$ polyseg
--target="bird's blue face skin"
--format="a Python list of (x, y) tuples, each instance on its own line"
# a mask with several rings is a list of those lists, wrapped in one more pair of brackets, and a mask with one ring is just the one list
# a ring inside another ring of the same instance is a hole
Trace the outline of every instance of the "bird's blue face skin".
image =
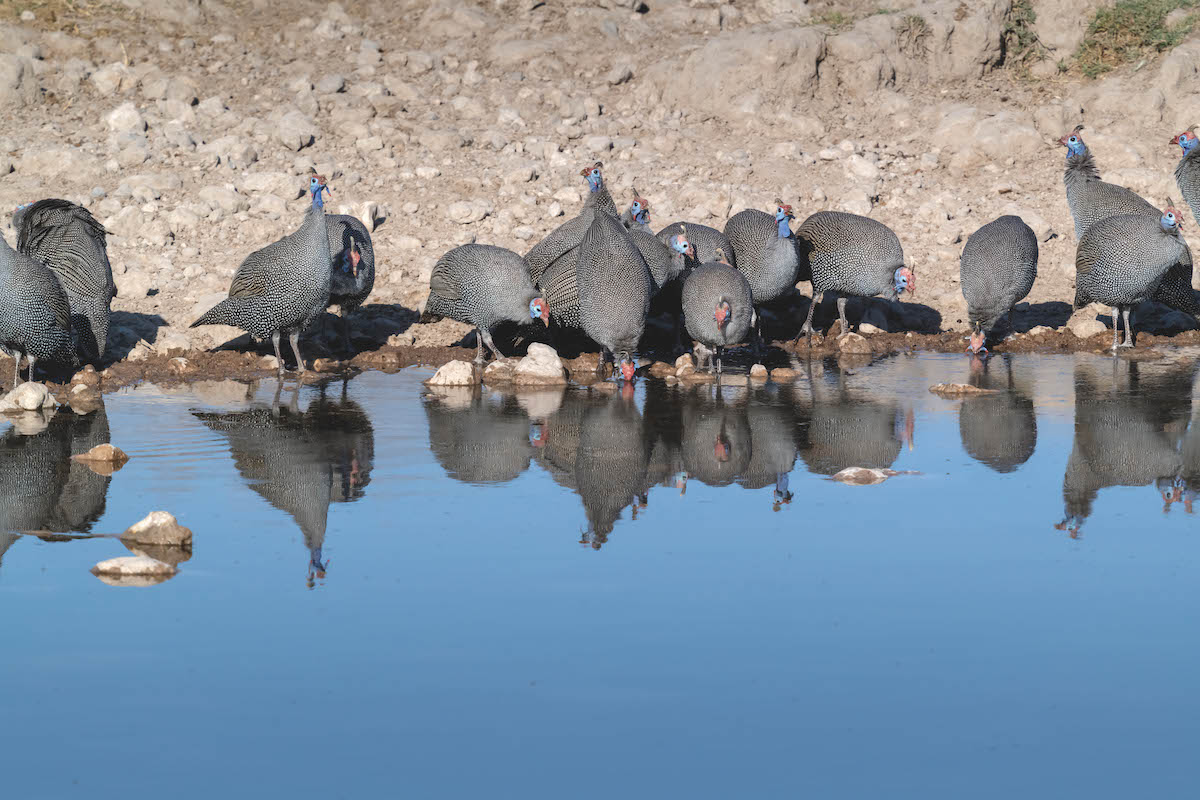
[(790, 206), (779, 206), (775, 216), (778, 227), (778, 234), (780, 238), (785, 238), (791, 235), (789, 221), (793, 218)]
[(324, 208), (323, 193), (332, 193), (327, 185), (321, 182), (315, 176), (310, 179), (310, 193), (312, 197), (313, 205), (318, 208)]
[(1066, 144), (1068, 151), (1068, 157), (1081, 154), (1087, 149), (1081, 138), (1073, 134), (1067, 137)]
[(677, 252), (682, 254), (686, 254), (688, 250), (689, 244), (686, 240), (678, 236), (672, 239), (671, 247)]
[(589, 171), (586, 177), (588, 183), (591, 191), (594, 192), (598, 191), (602, 183), (601, 174), (599, 169), (594, 168)]
[(1160, 223), (1164, 231), (1173, 232), (1176, 228), (1178, 224), (1178, 219), (1173, 211), (1167, 211), (1161, 216)]
[(1200, 141), (1195, 135), (1189, 132), (1178, 135), (1177, 142), (1185, 154), (1189, 153), (1194, 149)]
[(898, 295), (907, 290), (909, 283), (907, 275), (903, 273), (903, 268), (896, 270), (894, 277), (894, 286)]

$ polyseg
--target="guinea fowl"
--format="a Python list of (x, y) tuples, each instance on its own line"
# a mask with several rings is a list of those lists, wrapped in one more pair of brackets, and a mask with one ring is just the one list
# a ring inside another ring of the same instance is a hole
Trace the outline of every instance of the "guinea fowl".
[(78, 356), (82, 363), (98, 363), (104, 356), (111, 313), (111, 302), (117, 293), (106, 248), (106, 230), (85, 208), (62, 199), (44, 199), (18, 209), (13, 221), (17, 234), (17, 250), (49, 266), (67, 294), (71, 313), (71, 331)]
[[(1181, 214), (1169, 206), (1156, 221), (1140, 214), (1115, 215), (1092, 225), (1084, 234), (1078, 246), (1076, 258), (1076, 293), (1074, 307), (1078, 309), (1092, 302), (1098, 302), (1112, 307), (1113, 323), (1113, 348), (1134, 346), (1129, 318), (1131, 309), (1140, 302), (1154, 298), (1159, 285), (1172, 267), (1178, 263), (1186, 248), (1180, 235)], [(1118, 312), (1124, 317), (1125, 341), (1118, 346)]]
[(969, 348), (970, 352), (986, 352), (985, 340), (1005, 314), (1010, 314), (1014, 306), (1029, 294), (1037, 275), (1038, 245), (1035, 234), (1018, 216), (1005, 215), (981, 227), (967, 239), (960, 260), (960, 285), (968, 306), (968, 318), (973, 327)]
[(826, 294), (836, 295), (842, 336), (849, 331), (845, 310), (848, 295), (867, 298), (881, 295), (890, 300), (896, 300), (905, 292), (915, 291), (915, 277), (911, 268), (905, 265), (902, 247), (896, 234), (886, 225), (870, 218), (844, 212), (822, 211), (811, 215), (796, 232), (799, 246), (811, 271), (814, 295), (801, 333), (806, 333), (811, 343), (813, 313)]
[[(722, 373), (721, 362), (724, 348), (742, 342), (748, 334), (755, 316), (754, 312), (751, 287), (745, 276), (726, 261), (722, 250), (717, 250), (718, 261), (704, 264), (694, 269), (684, 282), (682, 294), (682, 306), (686, 329), (691, 337), (714, 351), (717, 375)], [(710, 369), (713, 356), (709, 356)]]
[(597, 160), (592, 166), (582, 170), (581, 175), (586, 179), (589, 189), (589, 194), (579, 215), (562, 224), (534, 246), (525, 257), (529, 274), (534, 284), (540, 285), (542, 274), (559, 260), (576, 261), (580, 246), (598, 212), (616, 219), (619, 213), (605, 185), (602, 172), (603, 164)]
[(629, 207), (622, 213), (620, 219), (624, 227), (632, 232), (636, 230), (652, 234), (650, 226), (650, 208), (648, 200), (641, 196), (635, 186), (632, 190), (634, 196)]
[(544, 324), (549, 324), (550, 312), (547, 302), (535, 289), (521, 257), (512, 251), (492, 245), (470, 244), (453, 248), (442, 256), (434, 266), (430, 281), (430, 291), (425, 308), (426, 314), (449, 317), (475, 326), (478, 330), (476, 362), (482, 364), (485, 358), (484, 344), (498, 360), (503, 357), (491, 338), (493, 329), (503, 322), (523, 323), (528, 320), (541, 319)]
[(330, 252), (332, 257), (330, 297), (327, 307), (337, 305), (342, 322), (344, 345), (347, 352), (351, 351), (348, 315), (363, 304), (372, 291), (375, 278), (375, 261), (371, 237), (366, 227), (358, 218), (348, 215), (328, 215), (326, 219)]
[(657, 234), (659, 240), (669, 246), (673, 237), (683, 234), (694, 248), (696, 258), (700, 263), (715, 262), (717, 249), (723, 250), (730, 264), (737, 266), (738, 256), (727, 235), (728, 227), (725, 233), (711, 227), (696, 223), (682, 222), (674, 222), (660, 230)]
[(323, 193), (330, 191), (323, 177), (315, 174), (310, 179), (311, 204), (299, 229), (279, 240), (247, 256), (234, 274), (228, 297), (192, 323), (191, 327), (210, 324), (220, 324), (238, 327), (260, 340), (270, 337), (275, 351), (280, 376), (285, 372), (280, 346), (280, 335), (287, 332), (299, 371), (305, 371), (305, 363), (299, 349), (299, 336), (329, 304), (331, 281), (330, 245), (324, 210)]
[(1170, 143), (1179, 145), (1183, 151), (1183, 155), (1174, 172), (1178, 186), (1185, 202), (1192, 211), (1194, 219), (1200, 224), (1200, 150), (1197, 146), (1200, 142), (1193, 130), (1189, 129), (1172, 139)]
[(624, 380), (632, 380), (636, 367), (633, 357), (644, 329), (652, 288), (652, 280), (645, 261), (627, 232), (614, 215), (596, 214), (580, 248), (576, 270), (579, 291), (582, 327), (585, 333), (603, 348), (597, 370), (602, 372), (608, 355), (620, 360), (621, 372)]
[(655, 236), (642, 230), (634, 229), (629, 231), (629, 236), (645, 262), (652, 279), (651, 295), (657, 295), (669, 282), (683, 276), (695, 259), (695, 250), (685, 234), (678, 235), (665, 244)]
[(789, 222), (794, 219), (791, 206), (777, 199), (774, 217), (757, 209), (745, 209), (732, 216), (726, 224), (724, 233), (736, 257), (726, 250), (730, 263), (744, 274), (751, 288), (756, 317), (755, 352), (759, 352), (762, 345), (761, 322), (761, 307), (795, 289), (800, 261)]
[[(1156, 221), (1161, 216), (1158, 208), (1127, 188), (1101, 181), (1095, 161), (1080, 134), (1084, 126), (1080, 125), (1058, 141), (1067, 148), (1064, 181), (1068, 203), (1074, 220), (1076, 237), (1078, 242), (1092, 225), (1110, 216), (1124, 214), (1142, 214)], [(1200, 320), (1200, 305), (1192, 288), (1193, 265), (1190, 251), (1185, 242), (1183, 255), (1162, 280), (1152, 299), (1188, 314)]]
[(74, 349), (71, 337), (70, 308), (67, 295), (53, 272), (38, 260), (12, 249), (0, 235), (0, 348), (14, 357), (14, 388), (20, 381), (20, 363), (22, 356), (27, 356), (29, 363), (29, 379), (33, 380), (35, 362), (39, 360), (75, 365)]

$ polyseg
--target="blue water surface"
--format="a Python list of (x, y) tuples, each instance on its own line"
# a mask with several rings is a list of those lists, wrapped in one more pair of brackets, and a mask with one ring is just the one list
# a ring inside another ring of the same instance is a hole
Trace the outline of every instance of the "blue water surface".
[[(242, 797), (1192, 797), (1200, 710), (1197, 627), (1200, 524), (1189, 510), (1200, 481), (1200, 441), (1192, 427), (1196, 353), (1140, 363), (1092, 355), (995, 357), (984, 370), (955, 355), (890, 356), (867, 366), (817, 362), (793, 384), (685, 388), (642, 379), (633, 395), (579, 388), (525, 394), (423, 387), (429, 371), (374, 372), (304, 387), (223, 383), (176, 389), (145, 386), (111, 395), (91, 420), (61, 410), (45, 429), (24, 421), (0, 437), (0, 522), (0, 587), (4, 640), (0, 669), (0, 784), (9, 798)], [(108, 586), (89, 571), (99, 561), (132, 553), (114, 536), (157, 508), (194, 530), (193, 550), (174, 578), (153, 586)], [(131, 460), (106, 480), (67, 457), (109, 439)], [(829, 477), (851, 465), (900, 471), (877, 486), (848, 486)], [(996, 390), (964, 399), (930, 394), (929, 385), (950, 380)]]

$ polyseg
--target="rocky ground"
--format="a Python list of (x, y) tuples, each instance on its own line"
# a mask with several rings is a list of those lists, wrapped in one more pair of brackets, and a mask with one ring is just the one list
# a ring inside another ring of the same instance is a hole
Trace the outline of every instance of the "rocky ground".
[[(958, 284), (958, 257), (967, 234), (1003, 213), (1021, 214), (1042, 242), (1038, 282), (1014, 321), (1017, 331), (1049, 327), (1005, 346), (1074, 349), (1106, 343), (1096, 307), (1072, 316), (1075, 238), (1062, 186), (1060, 136), (1079, 122), (1105, 176), (1159, 202), (1174, 194), (1175, 134), (1196, 121), (1200, 37), (1096, 81), (1059, 71), (1057, 64), (1075, 50), (1097, 1), (1035, 0), (1036, 34), (1049, 58), (1016, 66), (1004, 40), (1014, 14), (1010, 0), (841, 2), (664, 0), (289, 3), (286, 14), (267, 0), (34, 0), (0, 4), (0, 102), (9, 113), (0, 137), (0, 209), (52, 195), (84, 204), (106, 225), (118, 292), (109, 355), (129, 377), (151, 368), (176, 376), (231, 368), (267, 370), (257, 354), (202, 354), (239, 336), (235, 329), (186, 327), (224, 294), (241, 258), (299, 225), (310, 166), (329, 177), (333, 210), (356, 214), (372, 225), (378, 272), (374, 295), (354, 319), (355, 344), (364, 367), (442, 360), (467, 329), (455, 323), (417, 324), (432, 266), (445, 249), (474, 240), (525, 251), (582, 203), (581, 166), (601, 158), (619, 205), (635, 185), (651, 202), (655, 225), (683, 219), (719, 226), (741, 207), (769, 208), (777, 196), (794, 205), (798, 219), (827, 207), (870, 215), (895, 228), (916, 271), (919, 290), (911, 303), (870, 303), (865, 318), (885, 331), (918, 330), (923, 336), (881, 340), (874, 348), (960, 348), (967, 315)], [(1198, 327), (1186, 316), (1149, 305), (1140, 311), (1139, 328), (1166, 335)], [(768, 320), (779, 338), (795, 334), (809, 286)], [(337, 354), (336, 326), (310, 334), (308, 355)]]

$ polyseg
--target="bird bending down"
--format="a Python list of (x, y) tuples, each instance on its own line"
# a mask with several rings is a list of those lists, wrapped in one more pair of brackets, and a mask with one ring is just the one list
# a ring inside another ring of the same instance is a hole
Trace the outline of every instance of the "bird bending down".
[(521, 323), (539, 319), (548, 326), (550, 319), (549, 306), (541, 294), (536, 291), (529, 276), (524, 259), (512, 251), (492, 245), (468, 244), (451, 249), (441, 257), (434, 267), (430, 281), (430, 293), (426, 302), (425, 312), (458, 320), (475, 326), (478, 330), (476, 363), (481, 364), (485, 361), (484, 346), (498, 359), (503, 357), (492, 338), (492, 330), (503, 321)]
[(756, 209), (745, 209), (732, 216), (726, 224), (724, 232), (737, 257), (725, 251), (730, 263), (744, 274), (751, 288), (756, 315), (753, 345), (756, 354), (761, 352), (764, 346), (762, 332), (762, 306), (794, 290), (800, 265), (796, 242), (789, 224), (794, 218), (791, 206), (776, 199), (774, 216)]
[(311, 204), (299, 229), (285, 237), (247, 256), (234, 275), (228, 296), (190, 325), (223, 324), (238, 327), (260, 340), (270, 336), (278, 362), (279, 375), (284, 375), (284, 364), (280, 347), (281, 334), (287, 332), (297, 363), (297, 370), (303, 372), (306, 368), (298, 344), (300, 334), (329, 304), (331, 281), (331, 255), (324, 209), (323, 194), (331, 191), (322, 176), (313, 174), (310, 181)]
[(915, 291), (915, 276), (912, 269), (904, 264), (904, 256), (898, 237), (888, 226), (870, 218), (842, 212), (822, 211), (811, 215), (797, 231), (801, 251), (805, 254), (811, 270), (814, 295), (801, 333), (806, 334), (810, 345), (813, 332), (812, 321), (815, 309), (829, 292), (836, 295), (842, 336), (849, 332), (845, 311), (848, 296), (855, 296), (867, 298), (881, 295), (890, 300), (895, 300), (905, 293)]
[(707, 348), (713, 348), (713, 356), (708, 356), (710, 370), (715, 355), (715, 370), (718, 375), (722, 372), (722, 360), (724, 347), (742, 342), (749, 332), (755, 316), (751, 288), (745, 276), (729, 264), (722, 249), (717, 250), (718, 261), (703, 264), (692, 271), (683, 284), (682, 304), (686, 328), (692, 338)]
[(13, 250), (0, 235), (0, 347), (15, 358), (13, 388), (20, 382), (20, 363), (22, 356), (28, 356), (29, 379), (33, 380), (35, 362), (39, 360), (55, 361), (73, 365), (75, 360), (70, 325), (70, 308), (67, 294), (52, 271), (44, 264), (29, 256)]
[(48, 266), (67, 293), (72, 319), (71, 331), (80, 362), (98, 364), (104, 358), (111, 312), (111, 303), (117, 292), (106, 248), (106, 230), (87, 209), (65, 200), (46, 199), (18, 207), (13, 216), (13, 225), (17, 232), (17, 250)]
[(330, 296), (328, 306), (337, 305), (341, 317), (344, 348), (348, 352), (353, 352), (349, 334), (349, 314), (362, 305), (372, 291), (375, 278), (375, 261), (371, 237), (365, 225), (356, 217), (349, 215), (328, 215), (326, 219), (330, 252), (332, 257)]
[(973, 329), (967, 350), (974, 353), (987, 353), (986, 339), (1005, 314), (1011, 315), (1012, 308), (1029, 294), (1037, 275), (1038, 246), (1035, 234), (1018, 216), (1006, 215), (984, 225), (968, 237), (960, 258), (960, 287), (968, 307), (968, 317)]

